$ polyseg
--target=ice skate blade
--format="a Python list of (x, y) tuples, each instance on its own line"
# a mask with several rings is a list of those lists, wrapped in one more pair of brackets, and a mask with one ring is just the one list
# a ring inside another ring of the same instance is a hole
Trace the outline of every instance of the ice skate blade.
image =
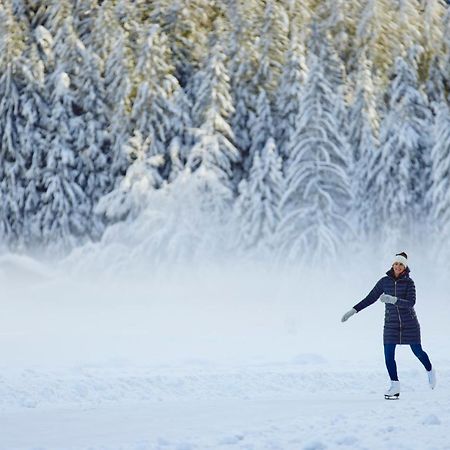
[(399, 398), (399, 394), (395, 394), (393, 395), (385, 395), (385, 399), (388, 400), (398, 400)]

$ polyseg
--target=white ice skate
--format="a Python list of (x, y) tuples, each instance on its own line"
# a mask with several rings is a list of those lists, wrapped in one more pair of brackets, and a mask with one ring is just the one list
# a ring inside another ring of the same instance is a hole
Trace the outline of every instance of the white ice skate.
[(389, 388), (385, 393), (385, 399), (390, 400), (394, 400), (399, 399), (400, 391), (400, 382), (398, 381), (391, 381), (390, 387)]
[(429, 371), (427, 371), (429, 385), (431, 389), (434, 389), (436, 385), (436, 373), (434, 369), (433, 368)]

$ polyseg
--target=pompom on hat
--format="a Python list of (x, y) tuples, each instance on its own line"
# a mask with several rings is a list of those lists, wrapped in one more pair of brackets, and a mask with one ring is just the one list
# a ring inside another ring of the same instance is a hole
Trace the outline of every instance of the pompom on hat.
[(393, 259), (393, 264), (397, 262), (403, 264), (405, 267), (405, 269), (408, 265), (407, 259), (407, 255), (405, 252), (401, 252), (401, 253), (396, 254), (394, 260)]

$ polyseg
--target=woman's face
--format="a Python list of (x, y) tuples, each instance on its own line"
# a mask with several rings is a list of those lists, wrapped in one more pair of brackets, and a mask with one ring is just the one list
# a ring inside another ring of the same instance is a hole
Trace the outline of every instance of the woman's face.
[(401, 263), (397, 262), (394, 262), (393, 265), (393, 269), (396, 277), (397, 277), (405, 270), (405, 266)]

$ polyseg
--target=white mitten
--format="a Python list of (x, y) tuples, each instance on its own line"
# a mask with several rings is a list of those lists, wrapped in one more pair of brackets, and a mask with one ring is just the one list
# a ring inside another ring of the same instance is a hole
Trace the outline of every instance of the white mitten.
[(395, 304), (397, 301), (397, 297), (396, 297), (386, 294), (383, 293), (380, 297), (380, 301), (384, 303), (388, 303)]
[(355, 314), (358, 312), (353, 308), (352, 309), (345, 313), (342, 318), (341, 321), (341, 322), (345, 322), (346, 321)]

